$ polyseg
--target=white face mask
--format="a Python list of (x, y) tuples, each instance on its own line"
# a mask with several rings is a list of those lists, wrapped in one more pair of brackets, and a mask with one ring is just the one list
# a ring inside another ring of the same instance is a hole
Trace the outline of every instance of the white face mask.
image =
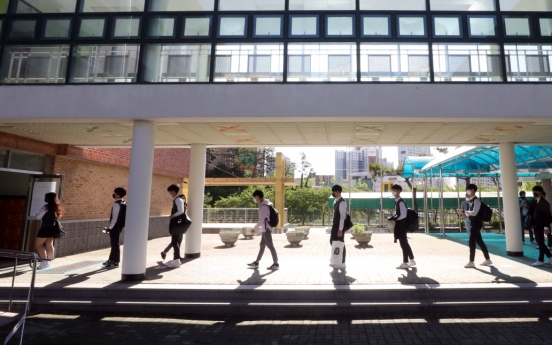
[(396, 191), (392, 191), (392, 195), (395, 196), (397, 196), (398, 193)]
[(467, 202), (468, 200), (468, 202), (471, 201), (471, 198), (467, 197), (465, 198)]
[(255, 197), (252, 197), (252, 199), (254, 203), (258, 203)]

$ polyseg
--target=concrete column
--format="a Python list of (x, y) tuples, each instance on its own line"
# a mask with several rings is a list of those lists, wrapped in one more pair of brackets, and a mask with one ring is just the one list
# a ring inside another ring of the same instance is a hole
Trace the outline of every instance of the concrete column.
[(192, 223), (186, 234), (185, 245), (185, 258), (199, 258), (201, 250), (202, 227), (203, 219), (203, 212), (205, 185), (206, 144), (193, 144), (191, 147), (190, 170), (188, 185), (188, 214), (192, 221)]
[(279, 222), (278, 226), (282, 228), (285, 224), (285, 186), (282, 180), (285, 176), (285, 160), (282, 153), (276, 153), (276, 171), (275, 176), (276, 180), (275, 187), (275, 200), (273, 200), (275, 207), (279, 214)]
[(128, 189), (129, 202), (127, 208), (122, 267), (122, 280), (141, 280), (145, 278), (148, 234), (153, 167), (155, 138), (156, 127), (154, 122), (139, 120), (134, 121)]
[(546, 199), (550, 202), (552, 199), (552, 180), (550, 179), (544, 179), (541, 181), (541, 185), (546, 193)]
[(516, 161), (514, 143), (503, 143), (499, 145), (500, 165), (500, 169), (502, 177), (503, 198), (505, 221), (505, 230), (507, 255), (512, 256), (523, 256), (523, 245), (521, 239), (521, 221), (519, 209)]

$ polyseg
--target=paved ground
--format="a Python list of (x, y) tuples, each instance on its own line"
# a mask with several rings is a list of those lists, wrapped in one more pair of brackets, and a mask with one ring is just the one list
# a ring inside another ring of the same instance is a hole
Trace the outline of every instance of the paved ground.
[[(59, 345), (115, 344), (119, 345), (168, 344), (227, 344), (238, 345), (333, 344), (445, 344), (495, 344), (499, 345), (512, 344), (550, 344), (551, 314), (529, 314), (519, 315), (505, 314), (492, 316), (476, 315), (470, 318), (461, 318), (444, 315), (418, 315), (411, 317), (407, 316), (393, 319), (365, 319), (361, 317), (352, 319), (306, 320), (274, 320), (216, 319), (193, 320), (176, 316), (149, 318), (126, 315), (88, 314), (83, 315), (70, 313), (48, 314), (40, 314), (29, 318), (25, 328), (24, 344)], [(0, 338), (2, 342), (10, 328), (6, 326), (0, 328)], [(14, 338), (10, 344), (18, 344), (20, 339)]]
[[(179, 269), (168, 269), (161, 265), (160, 251), (170, 242), (167, 238), (152, 240), (148, 244), (147, 278), (141, 285), (153, 284), (222, 285), (331, 285), (347, 284), (362, 285), (387, 284), (470, 284), (503, 282), (518, 283), (552, 283), (552, 266), (536, 268), (530, 266), (535, 260), (538, 251), (531, 245), (524, 245), (526, 257), (514, 258), (505, 256), (504, 235), (485, 234), (485, 239), (492, 253), (493, 267), (479, 266), (475, 269), (464, 269), (464, 264), (469, 260), (466, 234), (451, 235), (444, 238), (438, 235), (410, 234), (410, 240), (418, 265), (416, 269), (405, 271), (396, 269), (402, 258), (399, 244), (394, 244), (392, 234), (374, 234), (369, 247), (360, 247), (347, 235), (347, 274), (336, 276), (328, 265), (330, 249), (328, 235), (321, 229), (310, 234), (310, 238), (302, 242), (300, 247), (291, 247), (287, 242), (285, 234), (273, 236), (280, 260), (281, 270), (272, 273), (266, 269), (272, 262), (268, 249), (258, 271), (247, 269), (246, 263), (253, 261), (257, 254), (259, 237), (249, 240), (240, 239), (235, 247), (224, 247), (218, 235), (203, 235), (201, 259), (185, 260)], [(120, 280), (121, 269), (107, 270), (101, 269), (100, 263), (108, 256), (108, 249), (56, 259), (53, 263), (57, 267), (79, 263), (89, 265), (62, 273), (38, 273), (37, 286), (57, 285), (68, 286), (83, 284), (101, 286), (113, 284)], [(11, 283), (12, 268), (0, 269), (0, 287)], [(31, 279), (28, 266), (22, 266), (15, 282), (23, 284)], [(484, 260), (479, 250), (476, 256), (476, 264)]]

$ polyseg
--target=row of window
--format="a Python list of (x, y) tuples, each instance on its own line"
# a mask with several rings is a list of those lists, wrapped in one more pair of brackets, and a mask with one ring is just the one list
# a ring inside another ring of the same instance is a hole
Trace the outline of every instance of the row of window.
[[(361, 37), (366, 38), (420, 38), (428, 36), (425, 15), (403, 15), (361, 15)], [(282, 38), (284, 34), (284, 15), (256, 15), (252, 17), (253, 27), (250, 34), (248, 29), (249, 17), (245, 15), (219, 15), (217, 38)], [(203, 39), (212, 37), (212, 16), (184, 16), (179, 24), (177, 16), (154, 16), (149, 19), (145, 36), (149, 38), (179, 38), (189, 39), (198, 38)], [(112, 17), (110, 34), (106, 35), (108, 22), (107, 18), (79, 18), (78, 23), (79, 27), (77, 37), (81, 39), (104, 39), (108, 36), (113, 39), (137, 39), (141, 37), (142, 25), (142, 18), (136, 16)], [(41, 26), (38, 19), (24, 19), (12, 20), (8, 38), (12, 40), (33, 40), (37, 38), (60, 40), (71, 38), (73, 20), (69, 18), (45, 18)], [(528, 38), (533, 37), (552, 38), (552, 18), (538, 18), (538, 24), (535, 28), (530, 17), (519, 17), (503, 16), (504, 33), (506, 37)], [(355, 15), (325, 15), (324, 30), (324, 38), (351, 38), (356, 37)], [(289, 15), (289, 38), (320, 38), (320, 15)], [(433, 15), (433, 37), (462, 38), (466, 36), (463, 23), (465, 19), (460, 15)], [(497, 37), (497, 16), (487, 15), (467, 15), (467, 36), (471, 38), (482, 38)], [(0, 19), (0, 34), (3, 23)], [(392, 26), (392, 19), (397, 24)], [(178, 24), (180, 29), (177, 35)]]
[[(505, 59), (501, 58), (501, 45), (482, 43), (459, 44), (455, 43), (434, 43), (431, 56), (428, 43), (337, 43), (287, 43), (287, 57), (284, 53), (285, 43), (242, 44), (232, 43), (217, 44), (213, 55), (211, 44), (144, 44), (144, 62), (140, 63), (140, 45), (127, 44), (105, 45), (76, 45), (71, 52), (70, 45), (24, 46), (6, 46), (1, 60), (0, 81), (5, 84), (62, 83), (174, 83), (215, 82), (283, 82), (285, 77), (288, 82), (428, 82), (433, 78), (437, 82), (499, 82), (504, 80), (526, 82), (552, 82), (551, 63), (552, 45), (504, 44)], [(143, 68), (141, 80), (137, 80), (139, 68)], [(72, 64), (68, 71), (69, 58)]]
[[(13, 7), (8, 7), (8, 1), (4, 0), (0, 2), (0, 13), (6, 13), (9, 8), (16, 13), (62, 13), (85, 12), (143, 12), (145, 8), (145, 0), (11, 0)], [(356, 0), (218, 0), (218, 11), (283, 11), (287, 8), (292, 11), (315, 11), (326, 10), (330, 11), (343, 10), (357, 10)], [(215, 0), (149, 0), (149, 11), (215, 11)], [(439, 11), (495, 11), (497, 7), (494, 0), (429, 0), (430, 10)], [(426, 11), (426, 0), (359, 0), (358, 10), (376, 10), (387, 11), (391, 10), (414, 11)], [(532, 12), (545, 11), (552, 11), (552, 2), (548, 0), (499, 0), (500, 11), (528, 11)]]

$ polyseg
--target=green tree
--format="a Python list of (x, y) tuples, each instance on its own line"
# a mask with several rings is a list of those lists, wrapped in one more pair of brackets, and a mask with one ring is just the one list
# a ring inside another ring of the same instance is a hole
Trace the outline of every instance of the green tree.
[(329, 197), (330, 197), (332, 192), (330, 187), (325, 187), (314, 190), (313, 207), (316, 210), (320, 210), (322, 219), (322, 226), (325, 226), (326, 217), (329, 211), (328, 204)]
[(301, 167), (301, 175), (300, 188), (305, 188), (309, 186), (309, 182), (311, 179), (315, 174), (315, 172), (313, 168), (312, 169), (312, 164), (308, 161), (305, 153), (301, 151), (300, 155), (301, 155), (300, 169)]
[(306, 220), (308, 212), (316, 209), (316, 197), (315, 190), (311, 188), (286, 188), (286, 204), (288, 207), (298, 211), (300, 214), (301, 225), (305, 225)]
[(263, 191), (265, 198), (273, 201), (274, 197), (274, 192), (273, 188), (264, 186), (250, 186), (239, 192), (226, 197), (219, 200), (214, 203), (215, 208), (253, 208), (257, 207), (252, 197), (253, 192), (257, 189)]

